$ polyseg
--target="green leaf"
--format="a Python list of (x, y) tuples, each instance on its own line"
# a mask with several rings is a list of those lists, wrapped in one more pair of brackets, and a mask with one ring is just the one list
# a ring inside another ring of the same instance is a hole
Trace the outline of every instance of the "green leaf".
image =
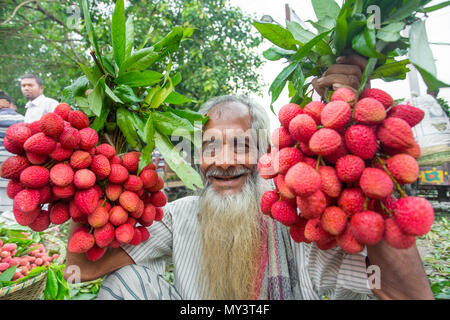
[(193, 124), (196, 122), (201, 122), (202, 127), (206, 122), (208, 117), (203, 117), (201, 113), (192, 110), (187, 108), (185, 109), (176, 109), (168, 108), (166, 109), (173, 113), (184, 119), (190, 120), (189, 121)]
[(11, 267), (2, 272), (2, 274), (0, 274), (0, 281), (11, 281), (11, 280), (15, 273), (17, 268), (17, 266), (12, 266), (14, 267)]
[(126, 32), (125, 43), (125, 58), (127, 58), (131, 55), (133, 47), (134, 39), (134, 26), (133, 19), (131, 16), (127, 19), (125, 27)]
[(319, 20), (321, 20), (328, 16), (329, 17), (334, 18), (334, 19), (338, 17), (340, 9), (339, 5), (336, 2), (332, 0), (312, 0), (312, 4), (317, 18)]
[(157, 92), (160, 90), (161, 86), (157, 85), (157, 86), (152, 87), (145, 97), (144, 100), (147, 105), (150, 105), (151, 101)]
[(372, 79), (382, 78), (383, 80), (386, 79), (391, 79), (395, 78), (400, 79), (405, 79), (406, 75), (409, 70), (406, 66), (410, 63), (409, 59), (405, 59), (403, 60), (384, 64), (379, 67), (373, 71), (371, 78)]
[(450, 1), (447, 1), (436, 5), (424, 8), (423, 10), (421, 9), (417, 10), (420, 12), (424, 12), (427, 13), (435, 11), (441, 9), (445, 7), (450, 6)]
[(176, 134), (176, 130), (180, 130), (188, 132), (190, 136), (194, 133), (194, 129), (191, 123), (186, 119), (184, 119), (173, 113), (167, 111), (163, 112), (155, 111), (152, 113), (153, 117), (153, 123), (156, 129), (160, 132), (165, 134), (169, 136), (174, 134), (181, 136), (180, 134)]
[(154, 146), (154, 138), (155, 130), (153, 122), (154, 121), (153, 116), (154, 112), (150, 112), (148, 117), (144, 126), (144, 133), (145, 139), (144, 141), (148, 144), (153, 144)]
[(349, 18), (348, 23), (347, 44), (351, 43), (351, 41), (354, 37), (354, 36), (362, 31), (367, 24), (367, 19), (365, 15), (363, 14), (354, 14)]
[(93, 91), (91, 91), (87, 98), (90, 110), (97, 116), (100, 116), (102, 110), (103, 100), (103, 93), (102, 86), (101, 82), (103, 81), (104, 83), (104, 78), (101, 78), (95, 87)]
[(363, 31), (354, 37), (352, 41), (352, 48), (363, 56), (371, 58), (378, 58), (382, 59), (384, 56), (376, 51), (376, 41), (375, 30), (372, 30), (366, 27)]
[[(313, 33), (304, 29), (299, 23), (287, 21), (287, 29), (291, 32), (294, 37), (299, 43), (301, 45), (307, 43), (317, 36)], [(321, 55), (325, 55), (333, 53), (329, 45), (323, 41), (318, 41), (315, 46), (311, 50)]]
[(333, 18), (327, 16), (323, 18), (323, 19), (316, 22), (315, 22), (311, 20), (306, 20), (319, 32), (317, 33), (322, 33), (332, 29), (336, 26), (336, 20)]
[(140, 71), (145, 70), (150, 67), (150, 66), (161, 58), (163, 54), (154, 51), (153, 47), (148, 47), (135, 52), (129, 57), (124, 61), (119, 71), (119, 76), (131, 71)]
[(180, 42), (183, 38), (184, 30), (181, 26), (176, 26), (165, 37), (157, 43), (153, 45), (155, 51), (160, 51), (165, 48), (167, 48), (170, 52), (174, 52), (178, 49)]
[(126, 85), (119, 85), (117, 86), (116, 86), (113, 92), (122, 102), (122, 103), (129, 104), (134, 104), (139, 103), (144, 101), (138, 97), (135, 93), (132, 88)]
[(347, 44), (348, 30), (348, 25), (347, 20), (348, 10), (346, 9), (342, 9), (336, 21), (335, 35), (334, 42), (334, 46), (336, 50), (336, 56), (340, 56), (342, 52), (345, 48)]
[(282, 91), (285, 86), (288, 79), (297, 66), (299, 64), (297, 63), (292, 63), (285, 67), (275, 79), (271, 85), (269, 89), (269, 93), (271, 93), (271, 110), (274, 114), (275, 113), (273, 109), (273, 104), (278, 98)]
[(141, 139), (145, 142), (147, 142), (145, 132), (145, 123), (137, 113), (131, 113), (132, 117), (133, 126)]
[(173, 91), (172, 91), (163, 102), (170, 104), (178, 105), (186, 103), (192, 102), (192, 100), (177, 92)]
[(318, 35), (312, 39), (299, 49), (298, 50), (297, 52), (292, 58), (293, 61), (299, 61), (303, 59), (311, 50), (314, 46), (318, 43), (333, 30), (329, 30), (325, 32)]
[(201, 177), (198, 172), (191, 167), (181, 156), (179, 151), (174, 147), (172, 143), (168, 137), (155, 130), (155, 144), (158, 149), (164, 158), (165, 161), (169, 166), (177, 175), (183, 182), (187, 188), (192, 190), (196, 190), (196, 188), (203, 188), (203, 182)]
[(293, 74), (292, 78), (292, 82), (294, 87), (299, 95), (300, 98), (303, 98), (303, 93), (302, 91), (305, 80), (305, 78), (302, 70), (302, 66), (299, 64), (298, 64)]
[(380, 39), (386, 42), (394, 42), (399, 40), (401, 36), (400, 31), (404, 29), (405, 25), (405, 23), (401, 22), (396, 22), (388, 25), (378, 30), (376, 35), (378, 39)]
[(256, 22), (256, 21), (252, 23), (263, 36), (265, 38), (277, 46), (287, 50), (296, 50), (297, 44), (299, 44), (294, 38), (291, 32), (287, 30), (281, 26), (277, 24), (266, 23)]
[(152, 25), (151, 25), (144, 40), (138, 48), (138, 50), (140, 50), (145, 47), (145, 46), (150, 38), (151, 38), (153, 30), (154, 29)]
[(141, 149), (141, 144), (140, 144), (138, 135), (135, 129), (134, 130), (133, 119), (131, 113), (123, 107), (121, 107), (117, 110), (116, 117), (117, 124), (131, 147)]
[(63, 101), (69, 104), (73, 104), (75, 96), (84, 96), (85, 93), (89, 85), (89, 81), (86, 76), (82, 76), (78, 78), (77, 78), (72, 84), (64, 88), (62, 95), (62, 101)]
[(95, 65), (92, 67), (88, 67), (80, 63), (78, 63), (78, 64), (82, 70), (86, 77), (89, 81), (92, 87), (94, 87), (102, 75), (100, 71), (96, 65)]
[(103, 66), (103, 58), (100, 51), (98, 44), (97, 38), (92, 23), (90, 16), (88, 2), (87, 0), (78, 0), (81, 2), (80, 5), (83, 11), (86, 32), (88, 36), (90, 42), (93, 47), (94, 45), (94, 50), (98, 60), (99, 60), (100, 65)]
[(108, 106), (104, 106), (102, 109), (100, 116), (95, 118), (91, 126), (91, 128), (95, 130), (96, 132), (100, 132), (104, 127), (106, 120), (109, 114), (110, 110)]
[(114, 59), (119, 69), (125, 58), (126, 34), (125, 13), (124, 4), (124, 0), (117, 0), (115, 4), (115, 8), (112, 16), (111, 31), (112, 44), (114, 55)]
[(263, 52), (263, 56), (267, 59), (272, 61), (276, 61), (281, 59), (282, 58), (289, 56), (296, 53), (296, 51), (292, 50), (287, 50), (277, 47), (271, 47)]
[(58, 283), (54, 270), (51, 268), (50, 267), (47, 273), (47, 280), (45, 290), (46, 291), (48, 292), (48, 297), (53, 300), (56, 299), (58, 292)]
[(388, 18), (383, 21), (383, 24), (388, 24), (402, 20), (408, 17), (416, 11), (420, 9), (420, 5), (422, 0), (407, 0), (409, 1), (404, 1), (401, 6), (398, 7)]
[(157, 83), (161, 80), (163, 76), (161, 73), (149, 70), (144, 71), (134, 71), (126, 73), (119, 77), (115, 79), (115, 82), (120, 85), (120, 84), (127, 85), (131, 87), (147, 86), (151, 86)]
[(420, 20), (412, 24), (410, 32), (410, 43), (409, 58), (411, 62), (419, 71), (429, 90), (434, 91), (438, 90), (439, 88), (448, 87), (449, 85), (437, 79), (437, 72), (432, 52), (428, 43), (428, 39), (425, 27), (425, 23)]
[(173, 87), (172, 82), (170, 77), (166, 76), (168, 80), (168, 84), (167, 84), (163, 87), (160, 88), (154, 95), (152, 99), (150, 104), (150, 108), (158, 108), (166, 99), (173, 90)]
[(365, 86), (369, 80), (373, 71), (374, 70), (378, 60), (375, 58), (369, 58), (363, 73), (360, 87), (358, 91), (358, 95), (363, 91)]

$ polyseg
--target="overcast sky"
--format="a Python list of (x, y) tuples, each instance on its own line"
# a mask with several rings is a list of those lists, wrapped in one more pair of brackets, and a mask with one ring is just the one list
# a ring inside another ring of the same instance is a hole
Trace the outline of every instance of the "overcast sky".
[[(255, 15), (258, 19), (265, 15), (270, 15), (276, 21), (285, 26), (285, 4), (287, 3), (303, 21), (310, 20), (317, 21), (312, 5), (310, 0), (286, 0), (282, 1), (266, 0), (229, 0), (232, 5), (240, 7), (242, 11), (248, 14)], [(450, 7), (445, 8), (429, 14), (426, 24), (429, 42), (450, 43)], [(437, 65), (438, 78), (446, 83), (450, 83), (450, 46), (438, 45), (430, 45)], [(264, 88), (264, 97), (254, 97), (269, 108), (271, 99), (267, 92), (270, 85), (277, 75), (283, 68), (282, 62), (278, 61), (267, 61), (260, 70), (266, 85)], [(384, 82), (380, 80), (376, 80), (372, 81), (372, 87), (385, 90), (392, 95), (394, 99), (406, 98), (410, 98), (410, 91), (408, 79), (405, 80), (392, 82)], [(274, 109), (277, 113), (280, 108), (289, 101), (287, 90), (286, 88), (275, 104)], [(448, 102), (450, 99), (450, 88), (448, 89), (441, 89), (439, 96), (444, 97)], [(271, 120), (272, 130), (279, 125), (277, 118), (269, 111), (271, 115)], [(272, 45), (269, 41), (265, 40), (263, 44), (258, 51), (261, 53)], [(420, 76), (419, 77), (422, 95), (426, 93), (426, 88)], [(428, 6), (444, 2), (442, 1), (432, 1)], [(342, 1), (337, 1), (340, 5)]]

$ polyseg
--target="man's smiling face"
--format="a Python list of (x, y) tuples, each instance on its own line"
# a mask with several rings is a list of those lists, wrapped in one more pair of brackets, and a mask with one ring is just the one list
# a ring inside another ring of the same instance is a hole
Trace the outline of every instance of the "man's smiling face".
[(252, 129), (252, 118), (248, 107), (242, 103), (236, 102), (227, 102), (216, 105), (208, 112), (209, 120), (205, 127), (202, 142), (202, 160), (200, 167), (203, 174), (214, 189), (217, 194), (225, 195), (239, 193), (253, 171), (257, 162), (257, 157), (256, 146), (246, 130)]

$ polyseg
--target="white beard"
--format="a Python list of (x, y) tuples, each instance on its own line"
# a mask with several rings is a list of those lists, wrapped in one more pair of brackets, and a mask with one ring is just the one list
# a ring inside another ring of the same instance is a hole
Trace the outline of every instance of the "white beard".
[(260, 268), (262, 250), (266, 244), (261, 241), (267, 227), (266, 221), (267, 217), (260, 212), (260, 200), (263, 193), (271, 188), (268, 182), (260, 177), (256, 169), (247, 178), (247, 180), (239, 193), (225, 196), (217, 194), (212, 186), (207, 183), (200, 196), (199, 220), (203, 250), (201, 256), (200, 281), (206, 289), (206, 299), (251, 299), (257, 297), (256, 286)]

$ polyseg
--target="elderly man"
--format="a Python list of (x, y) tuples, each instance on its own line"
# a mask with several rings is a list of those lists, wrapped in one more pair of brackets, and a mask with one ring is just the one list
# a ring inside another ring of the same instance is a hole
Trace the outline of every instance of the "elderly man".
[[(93, 279), (106, 275), (97, 299), (321, 299), (324, 295), (336, 299), (396, 299), (401, 298), (428, 299), (433, 297), (416, 248), (396, 250), (382, 243), (367, 248), (367, 254), (347, 254), (337, 247), (326, 251), (319, 250), (315, 244), (297, 243), (291, 239), (288, 228), (276, 221), (261, 214), (259, 206), (262, 194), (271, 188), (270, 184), (259, 176), (256, 164), (258, 157), (268, 151), (269, 139), (267, 134), (258, 140), (257, 152), (253, 152), (251, 140), (246, 133), (250, 129), (267, 132), (269, 125), (267, 116), (263, 108), (246, 97), (224, 96), (207, 101), (199, 110), (210, 118), (204, 128), (202, 160), (199, 169), (205, 181), (205, 187), (198, 196), (189, 196), (167, 204), (164, 209), (164, 219), (149, 226), (150, 240), (138, 246), (125, 245), (120, 248), (109, 250), (103, 258), (95, 262), (90, 262), (82, 255), (68, 254), (66, 276), (68, 280), (80, 270), (82, 281)], [(174, 264), (174, 285), (168, 283), (163, 277), (167, 261)], [(378, 282), (369, 283), (368, 265), (379, 266)], [(349, 77), (339, 79), (340, 84), (352, 86), (351, 75), (354, 69), (350, 67), (338, 70), (340, 74), (347, 72)], [(333, 75), (331, 71), (320, 82), (327, 83)], [(237, 139), (245, 142), (236, 145)]]
[(25, 106), (26, 110), (24, 123), (30, 123), (39, 120), (45, 113), (53, 112), (58, 104), (56, 100), (47, 97), (43, 95), (44, 88), (42, 80), (38, 77), (32, 74), (27, 74), (21, 77), (21, 90), (23, 94), (28, 101)]

